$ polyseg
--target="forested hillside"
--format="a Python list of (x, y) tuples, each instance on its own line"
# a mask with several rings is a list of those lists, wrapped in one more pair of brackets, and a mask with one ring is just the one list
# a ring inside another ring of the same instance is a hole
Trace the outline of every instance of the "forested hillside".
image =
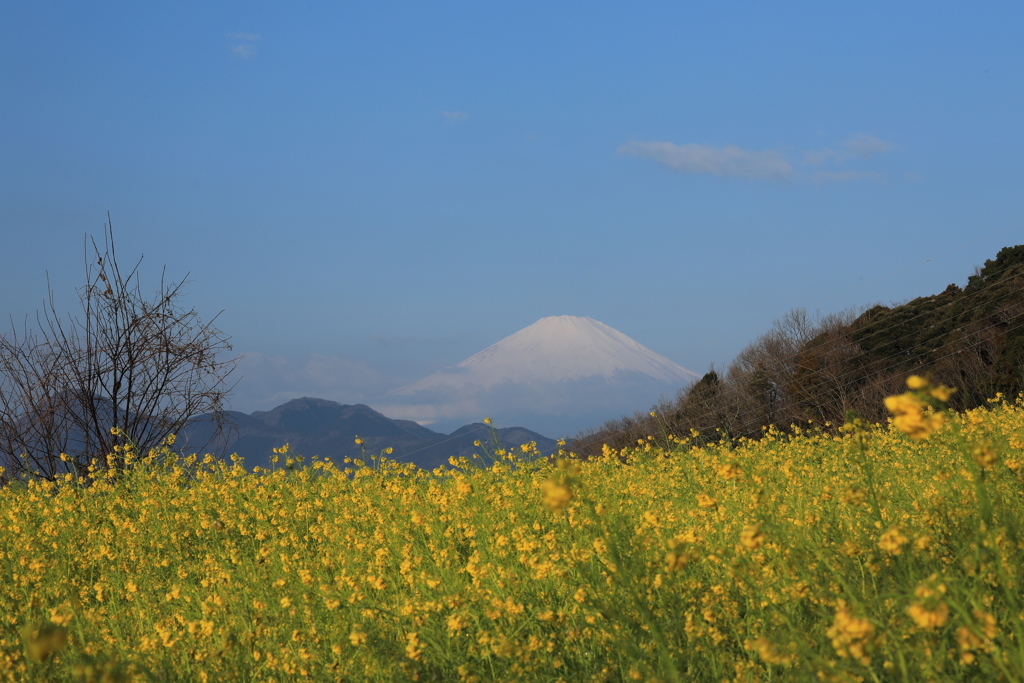
[(901, 391), (908, 374), (921, 374), (958, 389), (951, 403), (957, 409), (973, 408), (998, 393), (1013, 397), (1024, 390), (1024, 245), (1005, 248), (972, 275), (963, 289), (952, 283), (941, 293), (891, 307), (877, 305), (860, 312), (847, 312), (813, 319), (800, 309), (788, 314), (736, 356), (724, 372), (711, 371), (670, 401), (576, 436), (573, 449), (582, 454), (599, 453), (604, 443), (619, 448), (648, 437), (687, 436), (699, 431), (701, 441), (760, 436), (769, 424), (784, 429), (819, 426), (828, 429), (842, 424), (848, 409), (875, 422), (887, 419), (882, 398)]

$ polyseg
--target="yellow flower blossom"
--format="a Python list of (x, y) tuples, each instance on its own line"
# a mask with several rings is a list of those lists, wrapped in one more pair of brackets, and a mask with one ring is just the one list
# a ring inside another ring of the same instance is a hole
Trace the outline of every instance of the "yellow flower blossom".
[(51, 608), (49, 611), (49, 622), (59, 627), (66, 627), (72, 621), (74, 614), (69, 610), (61, 608)]
[(945, 417), (942, 413), (933, 413), (918, 396), (912, 393), (906, 393), (900, 395), (887, 397), (884, 402), (887, 409), (894, 414), (893, 423), (897, 428), (915, 440), (923, 440), (943, 425)]
[(927, 389), (930, 383), (925, 378), (915, 375), (907, 377), (906, 383), (908, 388), (915, 391), (921, 391)]
[(702, 508), (713, 508), (717, 506), (717, 503), (716, 499), (710, 496), (705, 493), (699, 493), (696, 498), (698, 506)]
[(949, 609), (947, 604), (941, 603), (930, 609), (919, 603), (914, 603), (907, 608), (906, 612), (919, 627), (927, 629), (932, 629), (943, 626), (948, 622)]
[(907, 608), (906, 612), (919, 627), (930, 630), (943, 626), (948, 622), (949, 608), (943, 598), (947, 590), (945, 585), (939, 582), (937, 574), (932, 574), (927, 580), (916, 587), (914, 596), (919, 600)]
[(424, 648), (418, 637), (418, 633), (413, 632), (406, 635), (407, 644), (405, 649), (406, 655), (408, 658), (414, 661), (419, 661), (423, 655)]
[(745, 525), (740, 536), (740, 542), (743, 547), (749, 550), (756, 550), (762, 547), (766, 541), (766, 537), (762, 532), (758, 524)]
[(844, 600), (839, 598), (833, 624), (826, 632), (838, 656), (855, 660), (866, 666), (870, 665), (870, 652), (873, 642), (874, 627), (868, 619), (855, 617)]
[(974, 460), (982, 469), (989, 469), (996, 465), (999, 461), (999, 457), (997, 452), (989, 442), (984, 442), (972, 448), (971, 452)]
[(543, 494), (543, 504), (555, 513), (561, 512), (565, 507), (574, 497), (574, 493), (570, 487), (553, 479), (548, 479), (541, 482), (541, 487)]
[(784, 666), (790, 666), (794, 662), (795, 658), (792, 654), (782, 654), (777, 646), (771, 642), (768, 638), (762, 636), (752, 641), (748, 640), (744, 642), (745, 649), (754, 651), (766, 664)]
[(728, 463), (716, 467), (717, 474), (724, 479), (729, 480), (736, 478), (741, 474), (742, 470), (736, 463)]
[(994, 640), (998, 634), (997, 623), (995, 617), (979, 609), (973, 609), (972, 614), (975, 622), (970, 626), (961, 626), (956, 629), (955, 635), (960, 651), (960, 662), (967, 665), (976, 663), (978, 652), (991, 653), (995, 650)]
[(911, 540), (896, 526), (883, 533), (879, 540), (878, 545), (881, 549), (890, 554), (895, 555), (901, 555), (903, 547)]

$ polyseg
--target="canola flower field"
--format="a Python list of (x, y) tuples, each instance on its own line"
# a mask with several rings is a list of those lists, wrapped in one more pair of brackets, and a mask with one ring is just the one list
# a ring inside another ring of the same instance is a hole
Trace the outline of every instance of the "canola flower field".
[(175, 459), (170, 444), (145, 456), (128, 452), (126, 468), (95, 468), (91, 478), (11, 483), (0, 489), (0, 679), (62, 681), (364, 681), (1022, 681), (1024, 672), (1024, 403), (999, 399), (963, 415), (944, 412), (949, 390), (911, 377), (909, 391), (886, 402), (895, 417), (888, 425), (866, 425), (851, 417), (841, 435), (767, 432), (763, 440), (697, 447), (683, 437), (655, 446), (655, 435), (628, 450), (588, 461), (495, 451), (487, 468), (463, 460), (431, 473), (381, 461), (300, 464), (283, 447), (281, 469), (256, 474), (211, 458)]

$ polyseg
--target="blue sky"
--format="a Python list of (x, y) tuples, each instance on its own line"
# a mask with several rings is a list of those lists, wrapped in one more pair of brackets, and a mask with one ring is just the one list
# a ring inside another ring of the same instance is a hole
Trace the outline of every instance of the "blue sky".
[(937, 293), (1006, 246), (1024, 242), (1024, 63), (1019, 34), (1024, 12), (1020, 3), (764, 2), (678, 3), (268, 3), (82, 3), (14, 0), (0, 5), (0, 229), (3, 233), (0, 310), (18, 319), (40, 307), (48, 273), (60, 303), (70, 306), (82, 278), (83, 234), (100, 232), (110, 211), (122, 262), (144, 254), (143, 284), (154, 288), (163, 265), (171, 277), (191, 276), (187, 302), (218, 321), (245, 359), (233, 406), (248, 413), (302, 394), (358, 403), (455, 363), (546, 315), (595, 317), (692, 371), (723, 365), (776, 319), (797, 306), (826, 312)]

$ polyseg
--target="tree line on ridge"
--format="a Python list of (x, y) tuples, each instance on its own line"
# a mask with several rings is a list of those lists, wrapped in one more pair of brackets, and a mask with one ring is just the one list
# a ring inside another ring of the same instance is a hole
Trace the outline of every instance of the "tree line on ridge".
[(787, 432), (795, 427), (833, 429), (843, 424), (848, 410), (875, 423), (887, 420), (883, 398), (904, 391), (906, 377), (911, 374), (925, 375), (935, 382), (957, 388), (950, 405), (959, 411), (981, 405), (998, 393), (1013, 399), (1024, 390), (1024, 245), (1004, 248), (974, 272), (963, 289), (952, 283), (940, 294), (920, 298), (892, 307), (880, 305), (813, 318), (800, 308), (787, 314), (748, 346), (721, 373), (712, 368), (700, 380), (651, 408), (578, 434), (572, 441), (573, 451), (586, 458), (601, 454), (604, 445), (621, 450), (649, 437), (659, 440), (666, 436), (691, 437), (703, 443), (742, 438), (759, 438), (770, 425)]

